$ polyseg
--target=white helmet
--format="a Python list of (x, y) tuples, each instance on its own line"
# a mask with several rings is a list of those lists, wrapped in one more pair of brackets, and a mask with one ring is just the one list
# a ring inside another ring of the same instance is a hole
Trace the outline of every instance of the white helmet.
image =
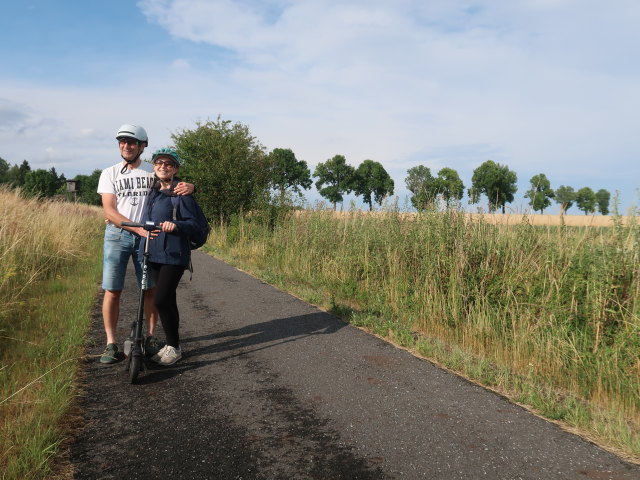
[(123, 124), (119, 129), (116, 136), (116, 139), (125, 138), (133, 138), (148, 145), (148, 138), (147, 133), (144, 128), (135, 125), (129, 124)]

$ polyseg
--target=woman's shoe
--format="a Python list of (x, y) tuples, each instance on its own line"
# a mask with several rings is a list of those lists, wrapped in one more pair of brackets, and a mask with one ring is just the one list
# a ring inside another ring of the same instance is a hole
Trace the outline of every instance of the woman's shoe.
[(181, 349), (170, 346), (167, 345), (164, 350), (160, 359), (159, 358), (158, 364), (165, 366), (168, 366), (173, 364), (180, 360), (182, 356)]

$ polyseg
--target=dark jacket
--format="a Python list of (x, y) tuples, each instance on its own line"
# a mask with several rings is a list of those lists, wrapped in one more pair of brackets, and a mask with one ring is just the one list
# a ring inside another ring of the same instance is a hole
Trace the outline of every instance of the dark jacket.
[[(171, 233), (160, 232), (157, 237), (152, 237), (149, 244), (149, 261), (153, 263), (189, 266), (191, 255), (191, 250), (188, 239), (189, 235), (193, 235), (199, 227), (194, 214), (195, 199), (190, 195), (177, 196), (180, 202), (176, 221), (173, 220), (173, 206), (171, 198), (176, 196), (172, 190), (159, 190), (156, 186), (150, 193), (142, 222), (152, 221), (157, 225), (165, 221), (170, 221), (176, 223), (177, 229)], [(142, 260), (144, 249), (144, 241), (140, 242), (139, 259)]]

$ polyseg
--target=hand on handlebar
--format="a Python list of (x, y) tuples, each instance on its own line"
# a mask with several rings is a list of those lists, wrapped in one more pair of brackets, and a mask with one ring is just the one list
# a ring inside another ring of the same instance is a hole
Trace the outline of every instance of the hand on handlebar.
[(159, 226), (158, 224), (155, 229), (151, 231), (151, 238), (153, 239), (158, 236), (160, 232), (170, 233), (175, 231), (178, 227), (173, 223), (168, 221), (164, 221), (166, 222), (162, 222)]
[(166, 221), (160, 224), (161, 230), (161, 231), (165, 232), (170, 233), (175, 231), (177, 227), (174, 223), (169, 221)]
[(143, 223), (124, 221), (120, 223), (122, 227), (129, 227), (132, 232), (142, 237), (146, 237), (148, 232), (153, 236), (157, 236), (157, 232), (159, 232), (162, 225), (156, 225), (150, 221)]

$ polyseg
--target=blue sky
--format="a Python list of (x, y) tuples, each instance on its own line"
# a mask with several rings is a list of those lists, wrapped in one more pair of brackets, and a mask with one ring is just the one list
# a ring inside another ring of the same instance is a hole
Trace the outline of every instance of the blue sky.
[[(443, 167), (454, 168), (469, 188), (473, 170), (489, 158), (517, 172), (519, 189), (511, 210), (520, 212), (528, 208), (523, 195), (532, 176), (543, 172), (555, 187), (566, 185), (619, 191), (621, 212), (637, 204), (640, 184), (638, 119), (640, 108), (640, 63), (638, 59), (640, 3), (630, 0), (599, 1), (589, 0), (431, 0), (212, 0), (74, 1), (20, 0), (4, 4), (0, 27), (0, 156), (12, 164), (28, 160), (32, 168), (55, 168), (70, 178), (119, 161), (114, 135), (120, 123), (142, 124), (150, 134), (150, 151), (170, 144), (170, 134), (217, 117), (248, 125), (253, 135), (268, 149), (290, 148), (312, 168), (339, 153), (354, 167), (367, 158), (382, 163), (393, 178), (401, 204), (408, 194), (404, 182), (409, 168), (424, 164), (435, 174)], [(313, 190), (307, 196), (311, 202), (319, 197)], [(580, 214), (575, 205), (568, 213)], [(547, 213), (557, 213), (555, 204)]]

